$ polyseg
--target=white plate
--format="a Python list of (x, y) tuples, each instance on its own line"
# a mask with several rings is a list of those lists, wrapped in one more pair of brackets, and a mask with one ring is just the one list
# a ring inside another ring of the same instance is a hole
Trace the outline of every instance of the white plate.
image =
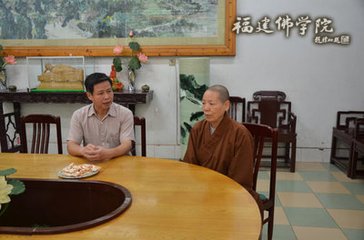
[[(72, 162), (71, 164), (67, 166), (58, 172), (58, 176), (61, 178), (72, 179), (77, 179), (89, 177), (98, 174), (101, 168), (91, 164), (86, 164), (74, 165)], [(82, 166), (83, 165), (90, 165), (87, 167), (93, 167), (89, 169), (91, 171), (87, 171), (80, 175), (76, 174), (72, 175), (69, 173), (67, 173), (69, 169), (69, 167), (73, 167), (77, 169), (77, 168)]]
[(62, 170), (58, 172), (58, 176), (61, 178), (68, 179), (79, 179), (88, 177), (93, 176), (99, 173), (100, 170), (95, 171), (87, 172), (81, 175), (77, 176), (64, 175)]

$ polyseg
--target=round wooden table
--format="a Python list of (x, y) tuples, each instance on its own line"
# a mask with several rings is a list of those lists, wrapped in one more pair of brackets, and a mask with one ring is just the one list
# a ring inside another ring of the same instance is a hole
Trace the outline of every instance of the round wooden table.
[[(140, 157), (124, 156), (104, 162), (98, 162), (94, 164), (101, 167), (100, 173), (84, 180), (99, 180), (117, 183), (127, 188), (132, 193), (132, 204), (128, 210), (116, 218), (97, 226), (83, 230), (60, 234), (44, 235), (33, 235), (32, 238), (39, 239), (136, 239), (141, 240), (154, 239), (207, 239), (211, 240), (218, 239), (224, 240), (233, 239), (258, 239), (261, 231), (261, 221), (258, 206), (249, 193), (237, 183), (225, 176), (214, 171), (202, 167), (173, 160)], [(14, 167), (18, 171), (10, 177), (53, 179), (58, 179), (57, 172), (71, 162), (76, 164), (87, 163), (85, 159), (65, 155), (0, 153), (0, 169)], [(2, 234), (0, 239), (29, 239), (31, 236)]]

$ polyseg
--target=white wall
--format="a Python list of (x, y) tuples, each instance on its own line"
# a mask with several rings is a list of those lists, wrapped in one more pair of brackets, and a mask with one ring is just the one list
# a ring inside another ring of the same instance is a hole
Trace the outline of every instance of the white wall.
[[(212, 82), (229, 77), (228, 85), (231, 90), (231, 94), (239, 94), (237, 90), (241, 89), (242, 95), (250, 98), (253, 92), (260, 89), (275, 89), (284, 91), (293, 103), (293, 109), (298, 117), (297, 129), (298, 133), (298, 148), (297, 159), (311, 161), (328, 161), (329, 155), (327, 149), (331, 144), (331, 128), (335, 123), (336, 111), (341, 110), (363, 110), (364, 104), (364, 85), (363, 76), (364, 57), (363, 52), (364, 28), (361, 23), (364, 19), (364, 2), (360, 0), (338, 1), (321, 0), (317, 1), (294, 1), (282, 0), (273, 2), (266, 0), (262, 1), (238, 1), (238, 15), (251, 15), (255, 20), (269, 14), (272, 18), (287, 13), (294, 17), (301, 15), (308, 15), (314, 18), (325, 16), (330, 17), (334, 20), (335, 34), (348, 33), (352, 35), (352, 44), (346, 47), (330, 45), (322, 46), (313, 44), (312, 29), (309, 35), (302, 38), (293, 33), (287, 40), (282, 33), (276, 33), (269, 37), (265, 35), (256, 35), (252, 36), (238, 35), (237, 40), (238, 53), (236, 58), (219, 60), (217, 66), (212, 68), (211, 76), (216, 76)], [(231, 73), (225, 77), (220, 75), (225, 67)], [(319, 151), (322, 147), (325, 151)]]
[[(227, 86), (230, 90), (231, 95), (237, 95), (251, 99), (252, 93), (258, 90), (280, 90), (286, 92), (288, 100), (293, 101), (293, 110), (298, 116), (297, 130), (298, 134), (298, 144), (297, 161), (328, 161), (331, 142), (331, 128), (335, 124), (336, 112), (340, 110), (363, 110), (364, 104), (364, 44), (364, 0), (319, 0), (315, 1), (299, 0), (281, 0), (277, 1), (261, 0), (237, 0), (237, 15), (242, 16), (250, 15), (254, 22), (264, 16), (276, 17), (287, 13), (293, 17), (300, 15), (310, 15), (313, 19), (324, 16), (334, 19), (335, 34), (347, 33), (352, 36), (351, 46), (328, 45), (320, 46), (313, 43), (313, 32), (309, 30), (309, 35), (300, 38), (294, 31), (289, 38), (284, 37), (283, 33), (275, 33), (269, 36), (263, 34), (247, 35), (237, 35), (237, 53), (235, 57), (211, 57), (211, 84), (221, 83)], [(180, 158), (177, 131), (178, 112), (177, 107), (177, 87), (178, 67), (169, 65), (170, 58), (150, 58), (150, 63), (137, 72), (137, 87), (147, 82), (154, 91), (154, 98), (150, 104), (137, 106), (136, 114), (147, 118), (147, 130), (148, 156), (153, 156), (165, 158)], [(83, 105), (80, 104), (22, 104), (23, 114), (34, 113), (49, 113), (61, 115), (63, 136), (64, 142), (67, 137), (70, 117), (73, 111)], [(9, 66), (8, 75), (11, 83), (22, 89), (26, 86), (26, 67), (24, 59), (19, 59), (17, 66)], [(112, 58), (89, 58), (87, 70), (89, 74), (94, 71), (109, 73)], [(10, 107), (8, 103), (6, 107), (8, 112)]]

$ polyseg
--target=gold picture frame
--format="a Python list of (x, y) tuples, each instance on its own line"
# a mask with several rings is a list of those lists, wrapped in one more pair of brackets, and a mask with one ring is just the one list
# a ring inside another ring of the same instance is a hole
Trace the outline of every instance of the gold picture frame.
[[(236, 0), (218, 0), (219, 4), (219, 11), (224, 15), (220, 21), (219, 26), (218, 36), (216, 36), (217, 41), (206, 38), (193, 39), (175, 38), (169, 38), (167, 43), (161, 43), (160, 39), (147, 39), (141, 38), (139, 42), (142, 46), (143, 52), (149, 56), (234, 56), (236, 53), (236, 34), (231, 30), (236, 17)], [(20, 57), (23, 56), (92, 56), (96, 57), (107, 56), (113, 56), (113, 47), (117, 44), (127, 45), (127, 39), (113, 39), (111, 41), (103, 43), (102, 39), (96, 39), (96, 44), (87, 44), (88, 41), (78, 40), (78, 43), (71, 39), (66, 41), (62, 39), (53, 44), (55, 40), (41, 40), (44, 42), (40, 45), (34, 45), (28, 44), (33, 40), (27, 40), (19, 43), (15, 40), (0, 40), (3, 45), (6, 54)], [(130, 54), (130, 49), (126, 48), (122, 55), (126, 56)]]

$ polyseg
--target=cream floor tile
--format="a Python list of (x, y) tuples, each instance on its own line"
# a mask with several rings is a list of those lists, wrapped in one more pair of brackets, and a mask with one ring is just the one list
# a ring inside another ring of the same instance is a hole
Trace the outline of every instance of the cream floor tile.
[(275, 207), (274, 216), (274, 224), (283, 225), (289, 225), (289, 223), (285, 213), (284, 212), (283, 208), (281, 207)]
[(333, 172), (331, 173), (337, 180), (342, 182), (346, 182), (350, 180), (351, 179), (347, 177), (343, 172), (339, 171), (340, 172)]
[(269, 190), (269, 182), (271, 181), (267, 180), (259, 180), (258, 178), (257, 183), (257, 192), (268, 192)]
[(332, 217), (341, 228), (358, 229), (364, 229), (364, 211), (353, 210), (335, 209), (327, 209), (327, 210)]
[(364, 205), (364, 195), (356, 195), (356, 196)]
[(284, 180), (299, 181), (303, 180), (302, 176), (297, 172), (294, 173), (290, 172), (277, 172), (276, 179), (279, 180)]
[(347, 239), (340, 229), (334, 228), (321, 228), (307, 227), (303, 227), (293, 226), (293, 231), (294, 231), (296, 235), (298, 240), (312, 240), (316, 239), (325, 240), (347, 240)]
[(296, 166), (297, 171), (327, 171), (327, 170), (321, 163), (307, 162), (298, 162), (297, 161)]
[(352, 179), (346, 176), (346, 174), (341, 171), (337, 171), (339, 172), (331, 172), (331, 173), (338, 181), (343, 182), (347, 182), (360, 183), (364, 183), (364, 180), (362, 179)]
[(308, 193), (288, 192), (277, 192), (278, 196), (282, 206), (285, 207), (294, 207), (315, 208), (323, 208), (323, 207), (320, 202), (313, 193)]
[(313, 192), (320, 193), (335, 193), (350, 194), (350, 191), (344, 187), (341, 183), (337, 182), (333, 182), (317, 181), (307, 181), (306, 183), (309, 185)]

